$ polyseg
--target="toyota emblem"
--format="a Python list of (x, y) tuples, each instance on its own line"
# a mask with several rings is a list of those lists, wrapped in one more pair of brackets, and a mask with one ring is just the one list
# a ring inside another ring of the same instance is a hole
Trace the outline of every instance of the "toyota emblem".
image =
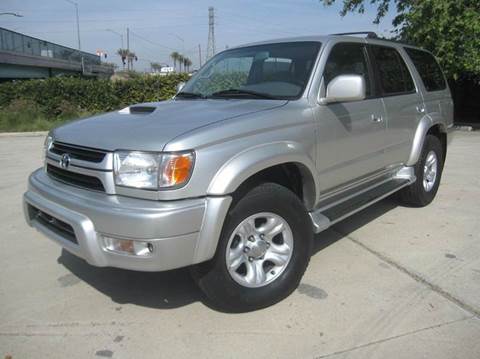
[(65, 153), (66, 154), (63, 154), (59, 162), (59, 163), (61, 167), (67, 169), (70, 163), (70, 158), (69, 154)]

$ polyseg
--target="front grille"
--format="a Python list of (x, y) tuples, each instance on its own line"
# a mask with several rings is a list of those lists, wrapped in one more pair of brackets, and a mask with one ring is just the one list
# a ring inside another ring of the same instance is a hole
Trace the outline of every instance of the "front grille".
[(102, 162), (106, 155), (106, 152), (99, 150), (71, 145), (58, 142), (54, 142), (50, 148), (50, 152), (59, 155), (67, 154), (73, 159), (98, 163)]
[(46, 213), (31, 205), (28, 205), (28, 208), (30, 219), (38, 222), (52, 231), (58, 235), (72, 242), (73, 243), (78, 244), (73, 227), (67, 223), (64, 222)]
[(66, 170), (47, 164), (47, 174), (53, 178), (60, 181), (80, 187), (100, 191), (105, 192), (105, 189), (102, 183), (99, 179), (95, 177), (77, 173)]

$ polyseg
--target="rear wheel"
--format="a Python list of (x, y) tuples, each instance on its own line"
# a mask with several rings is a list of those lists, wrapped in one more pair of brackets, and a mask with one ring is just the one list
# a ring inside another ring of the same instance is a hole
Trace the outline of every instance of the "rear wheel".
[(406, 204), (417, 207), (422, 207), (431, 203), (435, 197), (440, 183), (444, 160), (444, 155), (440, 140), (435, 136), (431, 135), (427, 135), (424, 144), (420, 158), (414, 168), (415, 174), (417, 178), (416, 182), (400, 191), (399, 195), (400, 201)]
[(223, 310), (234, 312), (245, 312), (265, 307), (275, 303), (286, 297), (297, 287), (308, 264), (311, 252), (313, 237), (312, 227), (305, 207), (294, 193), (282, 186), (272, 183), (265, 183), (253, 189), (233, 204), (227, 216), (215, 256), (211, 261), (193, 267), (193, 276), (197, 283), (214, 305)]

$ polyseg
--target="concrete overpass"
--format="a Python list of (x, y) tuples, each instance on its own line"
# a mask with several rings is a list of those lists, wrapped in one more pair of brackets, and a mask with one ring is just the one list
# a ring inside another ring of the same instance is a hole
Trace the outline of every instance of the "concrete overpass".
[(0, 27), (0, 80), (40, 78), (67, 75), (79, 75), (93, 77), (107, 77), (113, 74), (113, 67), (102, 64), (99, 56), (67, 47), (29, 36)]

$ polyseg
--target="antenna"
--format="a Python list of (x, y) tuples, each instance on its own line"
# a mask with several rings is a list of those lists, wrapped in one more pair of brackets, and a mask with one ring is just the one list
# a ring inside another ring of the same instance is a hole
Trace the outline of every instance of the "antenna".
[(206, 61), (210, 58), (215, 55), (216, 50), (215, 39), (214, 26), (215, 22), (214, 16), (215, 18), (214, 12), (214, 8), (209, 6), (208, 10), (209, 16), (209, 28), (208, 41), (207, 48)]

